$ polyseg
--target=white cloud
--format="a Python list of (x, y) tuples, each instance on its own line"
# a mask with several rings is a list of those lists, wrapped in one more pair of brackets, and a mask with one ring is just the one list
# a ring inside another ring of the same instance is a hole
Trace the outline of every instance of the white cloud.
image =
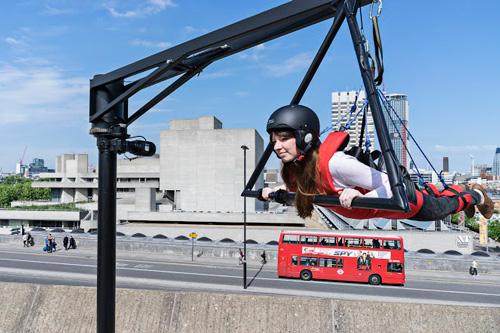
[(167, 42), (154, 42), (143, 40), (136, 39), (131, 42), (131, 45), (136, 46), (143, 46), (150, 47), (161, 48), (163, 49), (168, 47), (172, 45), (171, 43)]
[(10, 37), (6, 38), (3, 40), (9, 44), (14, 45), (16, 45), (21, 44), (22, 42), (14, 38)]
[(221, 72), (216, 72), (205, 74), (201, 73), (201, 74), (199, 77), (199, 79), (205, 80), (216, 79), (220, 78), (229, 77), (233, 75), (233, 73), (226, 71), (219, 71)]
[(63, 72), (59, 69), (54, 67), (17, 67), (4, 63), (0, 63), (0, 105), (3, 105), (0, 109), (1, 124), (6, 125), (24, 123), (34, 123), (41, 121), (59, 122), (68, 125), (75, 120), (75, 115), (85, 115), (88, 107), (89, 79), (81, 77), (65, 77)]
[(197, 28), (190, 26), (186, 26), (182, 29), (185, 34), (189, 34), (204, 33), (209, 32), (205, 29)]
[(147, 0), (141, 5), (130, 10), (123, 10), (117, 9), (115, 3), (110, 1), (104, 5), (108, 10), (112, 16), (117, 17), (123, 18), (144, 17), (156, 14), (164, 10), (168, 7), (173, 7), (178, 6), (171, 0)]
[(255, 62), (259, 62), (263, 57), (264, 59), (263, 51), (266, 49), (265, 44), (259, 44), (249, 50), (239, 54), (239, 58), (244, 59), (249, 59)]
[(285, 61), (284, 63), (271, 65), (266, 65), (265, 68), (269, 73), (269, 75), (277, 77), (285, 76), (291, 73), (301, 71), (309, 67), (311, 63), (313, 58), (311, 54), (307, 53), (301, 53)]
[(475, 145), (455, 146), (447, 146), (435, 145), (434, 148), (436, 151), (455, 152), (461, 151), (464, 152), (485, 151), (495, 150), (497, 146), (493, 145), (485, 145), (479, 146)]
[(71, 14), (75, 13), (75, 11), (70, 9), (65, 9), (50, 7), (47, 6), (45, 10), (41, 13), (44, 15), (53, 15), (51, 16), (64, 15)]

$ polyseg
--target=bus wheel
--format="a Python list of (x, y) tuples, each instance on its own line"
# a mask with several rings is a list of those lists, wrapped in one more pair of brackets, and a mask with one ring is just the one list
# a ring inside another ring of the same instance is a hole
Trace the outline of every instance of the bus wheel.
[(305, 280), (303, 281), (308, 281), (312, 279), (312, 273), (308, 270), (302, 270), (300, 274), (300, 279)]
[(379, 285), (381, 283), (381, 279), (379, 275), (374, 274), (369, 277), (369, 283), (373, 285)]

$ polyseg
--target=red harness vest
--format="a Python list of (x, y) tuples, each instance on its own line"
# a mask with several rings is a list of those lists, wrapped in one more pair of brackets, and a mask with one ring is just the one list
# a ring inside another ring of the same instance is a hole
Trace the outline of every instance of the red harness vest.
[[(318, 189), (320, 193), (325, 193), (328, 195), (339, 196), (338, 191), (333, 185), (333, 181), (329, 167), (329, 162), (335, 153), (344, 142), (347, 139), (348, 133), (344, 132), (331, 132), (319, 148), (319, 171), (325, 184), (321, 184), (318, 181)], [(409, 213), (390, 211), (371, 209), (367, 209), (354, 207), (349, 210), (339, 206), (333, 206), (321, 205), (345, 217), (356, 219), (367, 219), (379, 217), (390, 219), (407, 219), (415, 215), (420, 209), (422, 207), (423, 201), (422, 193), (420, 191), (416, 191), (417, 195), (417, 204), (415, 205), (410, 203), (411, 212)], [(368, 193), (368, 190), (356, 187), (362, 194)]]

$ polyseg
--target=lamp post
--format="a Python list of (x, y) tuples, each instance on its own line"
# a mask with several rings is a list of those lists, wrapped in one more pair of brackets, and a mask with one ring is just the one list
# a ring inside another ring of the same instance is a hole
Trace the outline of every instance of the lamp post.
[[(246, 281), (247, 277), (247, 263), (246, 258), (247, 260), (246, 245), (246, 197), (244, 197), (244, 248), (243, 269), (243, 285), (244, 289), (247, 289), (247, 285)], [(244, 168), (243, 172), (244, 176), (244, 186), (246, 186), (246, 152), (249, 148), (245, 145), (242, 145), (241, 148), (243, 149), (244, 155)]]

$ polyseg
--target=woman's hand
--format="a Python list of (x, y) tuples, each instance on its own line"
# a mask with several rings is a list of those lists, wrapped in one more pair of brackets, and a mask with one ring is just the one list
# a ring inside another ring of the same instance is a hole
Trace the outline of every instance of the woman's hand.
[(269, 194), (274, 192), (274, 189), (272, 188), (263, 188), (262, 191), (262, 198), (268, 201), (270, 200), (269, 195)]
[(352, 209), (351, 205), (354, 198), (363, 196), (363, 194), (357, 190), (355, 189), (348, 189), (350, 188), (342, 190), (339, 191), (340, 195), (339, 199), (342, 207), (348, 209)]

